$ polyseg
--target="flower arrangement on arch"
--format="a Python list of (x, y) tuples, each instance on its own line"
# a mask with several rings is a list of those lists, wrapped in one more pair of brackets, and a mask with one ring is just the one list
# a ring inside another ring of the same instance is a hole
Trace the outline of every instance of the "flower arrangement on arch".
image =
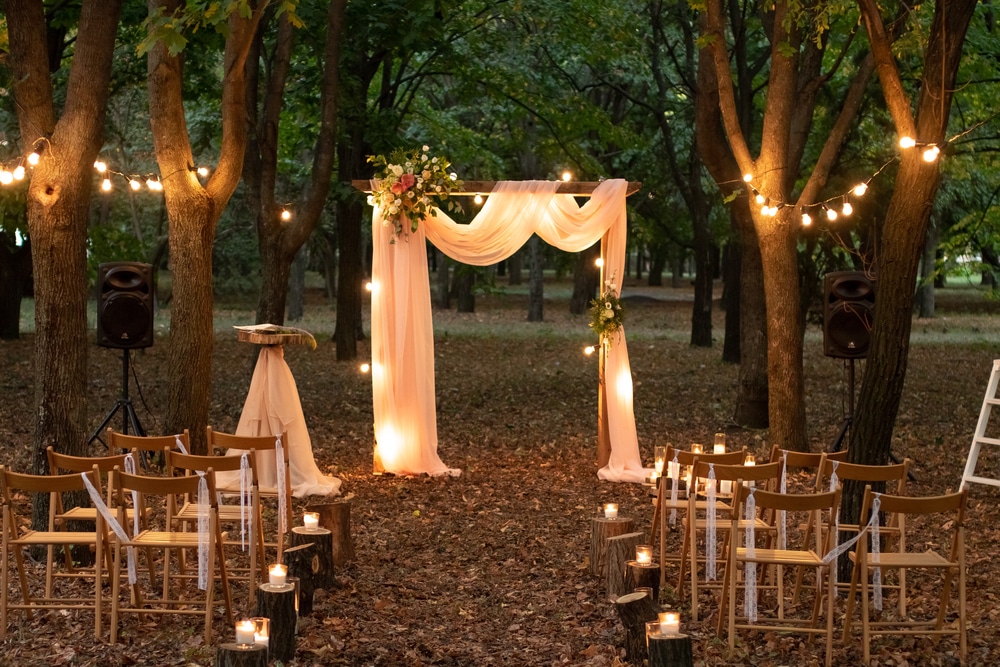
[(589, 312), (591, 320), (589, 326), (597, 333), (602, 344), (620, 331), (623, 325), (625, 314), (616, 285), (613, 278), (604, 282), (604, 288), (598, 298), (591, 301), (591, 306)]
[(424, 145), (421, 150), (408, 151), (396, 150), (387, 158), (381, 155), (367, 157), (367, 161), (375, 165), (377, 169), (375, 176), (376, 186), (368, 200), (369, 205), (378, 205), (383, 211), (383, 224), (394, 226), (393, 241), (401, 235), (416, 231), (420, 220), (429, 215), (436, 215), (436, 209), (447, 205), (450, 211), (458, 209), (457, 202), (447, 200), (451, 192), (461, 188), (462, 184), (456, 173), (448, 171), (452, 164), (442, 156), (431, 156), (429, 146)]

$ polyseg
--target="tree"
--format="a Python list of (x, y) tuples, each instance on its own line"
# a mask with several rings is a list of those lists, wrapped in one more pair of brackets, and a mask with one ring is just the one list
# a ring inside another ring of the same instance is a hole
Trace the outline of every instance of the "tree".
[(262, 275), (261, 288), (257, 311), (257, 322), (283, 324), (285, 319), (285, 305), (291, 267), (296, 255), (318, 225), (328, 195), (335, 159), (340, 45), (346, 0), (332, 0), (329, 4), (325, 24), (325, 46), (323, 54), (319, 129), (316, 136), (308, 187), (303, 189), (296, 212), (290, 220), (283, 220), (276, 198), (279, 147), (278, 142), (286, 79), (292, 59), (293, 25), (287, 12), (278, 18), (278, 26), (274, 49), (263, 80), (263, 95), (257, 95), (261, 77), (259, 59), (262, 54), (263, 35), (258, 33), (248, 65), (248, 85), (247, 112), (255, 131), (251, 135), (244, 174), (252, 209), (256, 211)]
[(211, 367), (213, 343), (213, 303), (212, 252), (217, 223), (240, 179), (247, 138), (245, 61), (267, 1), (252, 11), (243, 3), (222, 19), (226, 33), (222, 70), (221, 117), (222, 134), (217, 165), (204, 187), (197, 179), (185, 115), (183, 91), (183, 39), (178, 34), (156, 29), (164, 26), (163, 19), (175, 16), (179, 6), (171, 0), (150, 0), (151, 29), (147, 63), (151, 129), (167, 209), (173, 290), (168, 359), (168, 403), (165, 427), (170, 433), (190, 428), (194, 451), (205, 452), (204, 432), (208, 422), (210, 383), (205, 380), (205, 371)]
[[(58, 117), (50, 69), (59, 63), (49, 59), (46, 18), (43, 5), (35, 0), (10, 0), (4, 3), (10, 44), (10, 61), (22, 146), (35, 148), (42, 155), (32, 174), (27, 194), (27, 216), (35, 281), (35, 415), (31, 463), (32, 473), (41, 474), (47, 472), (46, 447), (51, 445), (66, 453), (82, 455), (86, 446), (87, 350), (86, 231), (94, 162), (101, 146), (117, 24), (121, 7), (120, 0), (86, 0), (81, 4), (73, 55), (61, 113)], [(32, 523), (39, 528), (46, 523), (46, 507), (34, 506)], [(60, 58), (63, 46), (61, 38), (51, 53)]]
[[(914, 290), (919, 262), (940, 177), (939, 162), (925, 160), (920, 149), (903, 149), (898, 172), (882, 231), (880, 249), (875, 266), (878, 285), (871, 342), (850, 439), (851, 461), (869, 464), (881, 464), (887, 461), (907, 368)], [(883, 94), (898, 136), (915, 139), (925, 146), (943, 146), (965, 37), (976, 6), (976, 0), (952, 0), (935, 2), (933, 17), (925, 37), (920, 84), (915, 92), (908, 92), (893, 54), (881, 12), (874, 0), (860, 0), (863, 20), (875, 60)], [(857, 490), (845, 489), (844, 502), (849, 516), (857, 517), (861, 497)]]

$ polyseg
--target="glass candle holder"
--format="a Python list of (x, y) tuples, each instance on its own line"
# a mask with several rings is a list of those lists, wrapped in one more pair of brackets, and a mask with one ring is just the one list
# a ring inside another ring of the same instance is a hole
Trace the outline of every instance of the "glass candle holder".
[(717, 454), (721, 454), (726, 452), (726, 433), (716, 433), (714, 437), (713, 453)]
[(305, 512), (303, 516), (303, 525), (306, 529), (313, 530), (318, 528), (319, 517), (319, 513), (315, 512)]
[(636, 560), (639, 565), (648, 565), (652, 563), (653, 545), (637, 545), (636, 550)]
[(694, 454), (703, 454), (703, 445), (699, 443), (693, 443), (691, 446), (691, 452)]
[(269, 583), (273, 586), (283, 586), (286, 584), (287, 570), (287, 566), (283, 564), (280, 563), (274, 564), (269, 567)]
[(666, 459), (666, 454), (667, 448), (664, 446), (656, 446), (654, 449), (654, 468), (658, 475), (662, 475)]
[(660, 621), (657, 620), (653, 621), (648, 621), (645, 625), (646, 629), (646, 633), (647, 647), (648, 649), (649, 639), (652, 637), (659, 638), (661, 635), (660, 629), (661, 627)]
[(251, 620), (242, 620), (236, 623), (235, 627), (236, 643), (242, 645), (254, 645), (254, 641), (255, 623)]
[(680, 616), (679, 612), (666, 611), (668, 612), (660, 612), (658, 616), (660, 627), (660, 634), (664, 636), (672, 636), (680, 634)]
[(254, 617), (249, 619), (254, 625), (254, 636), (253, 643), (268, 646), (269, 644), (269, 635), (270, 619), (266, 617)]
[(618, 519), (618, 504), (614, 503), (606, 503), (604, 506), (604, 515), (606, 519)]

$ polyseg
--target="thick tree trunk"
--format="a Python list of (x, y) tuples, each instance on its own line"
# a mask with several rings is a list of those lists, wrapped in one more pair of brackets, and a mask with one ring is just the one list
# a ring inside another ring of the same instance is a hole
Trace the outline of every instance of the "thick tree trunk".
[(528, 242), (530, 261), (529, 294), (528, 321), (533, 322), (543, 321), (544, 276), (543, 270), (544, 264), (544, 255), (540, 238), (534, 234)]
[(937, 225), (929, 224), (922, 256), (920, 273), (921, 277), (918, 290), (919, 298), (919, 317), (924, 318), (935, 318), (935, 287), (933, 277), (936, 266), (936, 251), (938, 243)]
[(523, 254), (523, 250), (518, 250), (507, 260), (508, 266), (508, 284), (511, 286), (518, 286), (523, 283), (522, 260)]
[(600, 242), (597, 242), (583, 252), (578, 253), (574, 274), (574, 287), (570, 302), (570, 314), (579, 315), (587, 312), (591, 300), (595, 298), (598, 292), (600, 279), (600, 271), (595, 262), (600, 256)]
[(0, 242), (0, 340), (14, 340), (19, 338), (20, 308), (26, 286), (30, 283), (32, 274), (31, 251), (30, 243), (26, 242), (21, 246), (14, 246), (12, 237), (9, 246), (6, 239)]
[(450, 267), (453, 261), (435, 247), (434, 252), (438, 257), (436, 279), (436, 287), (434, 295), (434, 306), (438, 308), (446, 310), (450, 308)]
[[(711, 237), (708, 226), (707, 210), (701, 210), (700, 204), (696, 203), (692, 210), (694, 221), (694, 248), (695, 264), (694, 301), (692, 311), (692, 324), (690, 344), (696, 347), (712, 347), (712, 319), (713, 273)], [(693, 188), (698, 196), (703, 196), (700, 188)]]
[(734, 421), (739, 425), (750, 428), (766, 428), (769, 424), (769, 406), (767, 314), (765, 304), (763, 267), (760, 249), (752, 223), (750, 211), (745, 207), (737, 207), (733, 209), (734, 219), (747, 219), (737, 224), (740, 236), (741, 254), (739, 285), (740, 313), (739, 333), (740, 341), (740, 364), (734, 413)]
[(361, 228), (363, 213), (361, 201), (338, 202), (338, 245), (341, 250), (339, 255), (338, 270), (336, 325), (334, 336), (336, 347), (336, 356), (338, 361), (349, 361), (357, 358), (357, 341), (363, 337), (361, 310), (361, 299), (362, 263), (361, 245), (362, 239)]
[(308, 245), (303, 245), (299, 250), (292, 263), (289, 281), (287, 304), (287, 313), (289, 321), (297, 321), (302, 319), (304, 315), (305, 285), (306, 272), (309, 261)]
[[(256, 317), (257, 323), (285, 324), (286, 302), (291, 271), (291, 258), (287, 257), (285, 251), (281, 246), (280, 239), (275, 238), (265, 241), (261, 233), (261, 242), (259, 247), (261, 258), (261, 284)], [(258, 230), (262, 224), (258, 221)]]
[(475, 299), (474, 288), (476, 277), (476, 272), (473, 267), (466, 265), (457, 265), (455, 273), (454, 284), (456, 300), (457, 312), (464, 313), (471, 313), (475, 312)]
[(722, 357), (723, 362), (739, 364), (741, 360), (740, 332), (741, 312), (741, 303), (740, 299), (742, 263), (742, 243), (735, 237), (727, 243), (724, 250), (722, 267), (724, 284), (722, 300), (725, 313), (724, 338)]
[(665, 249), (659, 247), (655, 252), (651, 252), (650, 265), (647, 277), (647, 284), (652, 287), (659, 287), (663, 285), (663, 273), (665, 269), (667, 257)]

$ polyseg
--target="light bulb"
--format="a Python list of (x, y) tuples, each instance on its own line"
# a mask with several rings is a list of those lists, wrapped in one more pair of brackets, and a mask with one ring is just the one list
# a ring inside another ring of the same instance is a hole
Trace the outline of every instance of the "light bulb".
[(107, 170), (107, 166), (105, 162), (99, 160), (94, 162), (94, 166), (95, 170), (99, 173), (105, 173)]
[(812, 223), (812, 217), (807, 213), (803, 213), (802, 216), (802, 225), (805, 226), (810, 226)]
[(373, 284), (370, 280), (365, 283), (365, 288), (368, 292), (372, 292), (373, 290)]
[(157, 191), (159, 183), (154, 177), (150, 176), (146, 179), (145, 183), (147, 187), (150, 191)]
[(359, 367), (360, 372), (364, 373), (368, 373), (370, 370), (370, 365), (367, 363), (362, 363)]
[(37, 165), (40, 159), (40, 155), (36, 152), (33, 152), (28, 155), (27, 160), (30, 165), (33, 166)]
[(133, 191), (138, 191), (141, 187), (141, 183), (137, 179), (131, 178), (129, 180), (129, 185)]
[(18, 165), (13, 171), (13, 175), (14, 179), (20, 181), (25, 177), (25, 169), (22, 165)]
[(7, 185), (11, 184), (14, 180), (12, 172), (6, 169), (0, 169), (0, 184)]
[(283, 209), (280, 216), (283, 221), (288, 221), (291, 219), (292, 215), (290, 211), (286, 209)]
[(837, 211), (829, 207), (826, 211), (827, 217), (830, 222), (837, 220), (838, 215)]
[(842, 207), (841, 213), (846, 216), (850, 216), (853, 212), (853, 208), (850, 202), (845, 202)]
[(924, 160), (929, 163), (935, 161), (938, 157), (940, 153), (940, 149), (935, 145), (928, 148), (924, 151), (922, 156)]
[(755, 202), (758, 204), (763, 204), (766, 200), (766, 199), (762, 194), (758, 193), (757, 193), (755, 197)]
[(749, 183), (751, 182), (753, 178), (752, 174), (748, 173), (747, 173), (743, 175), (743, 178), (744, 182)]
[(595, 260), (595, 266), (599, 267), (603, 267), (604, 266), (604, 262), (603, 258), (599, 257)]
[(915, 140), (908, 136), (904, 136), (899, 139), (899, 144), (900, 148), (905, 149), (913, 148), (916, 144)]
[(592, 346), (586, 346), (583, 351), (584, 351), (584, 354), (588, 356), (592, 355), (595, 351), (595, 347), (591, 345)]
[(206, 167), (199, 167), (197, 170), (197, 174), (201, 177), (206, 177), (209, 173), (209, 169)]
[(856, 196), (860, 197), (864, 195), (868, 188), (868, 184), (863, 182), (858, 184), (854, 187), (853, 192)]
[(481, 194), (476, 194), (473, 201), (476, 205), (480, 205), (482, 204), (484, 200)]
[(108, 178), (103, 178), (101, 186), (102, 191), (106, 192), (110, 192), (112, 188), (112, 181)]
[(563, 172), (562, 176), (562, 180), (565, 182), (569, 182), (572, 178), (572, 173), (568, 170)]

